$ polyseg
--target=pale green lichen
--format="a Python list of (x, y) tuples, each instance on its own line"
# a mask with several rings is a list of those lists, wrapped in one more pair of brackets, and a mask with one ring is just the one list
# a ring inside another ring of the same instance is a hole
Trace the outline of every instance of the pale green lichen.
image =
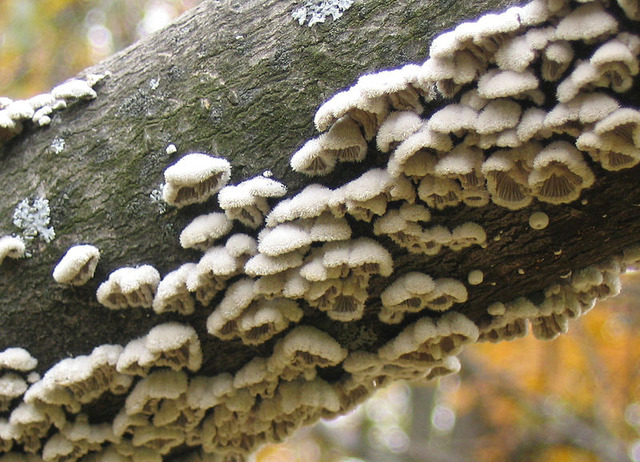
[(46, 242), (51, 242), (55, 237), (55, 233), (54, 228), (49, 226), (50, 222), (50, 210), (48, 198), (37, 198), (32, 203), (27, 199), (23, 199), (15, 208), (13, 214), (13, 224), (22, 230), (22, 235), (25, 241), (29, 242), (39, 236)]
[(339, 18), (343, 15), (343, 12), (352, 6), (354, 0), (307, 0), (304, 5), (298, 8), (292, 12), (292, 17), (302, 25), (308, 21), (308, 26), (310, 27), (317, 23), (324, 23), (326, 19), (329, 15), (335, 20)]

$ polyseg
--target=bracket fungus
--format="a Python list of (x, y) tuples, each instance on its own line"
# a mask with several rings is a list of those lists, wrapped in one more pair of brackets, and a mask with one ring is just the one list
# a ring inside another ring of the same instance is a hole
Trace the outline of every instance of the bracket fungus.
[(177, 162), (165, 170), (164, 174), (166, 183), (163, 188), (163, 197), (166, 202), (177, 207), (183, 207), (187, 205), (204, 202), (211, 196), (220, 190), (230, 180), (231, 164), (225, 159), (213, 157), (202, 153), (192, 153), (184, 156)]
[(63, 284), (67, 284), (76, 286), (85, 284), (93, 276), (100, 257), (100, 253), (97, 247), (89, 245), (76, 245), (69, 249), (54, 269), (53, 273), (53, 277), (56, 282)]
[(97, 299), (101, 304), (110, 309), (118, 310), (130, 307), (136, 307), (151, 308), (155, 292), (160, 280), (160, 276), (157, 270), (149, 265), (144, 265), (139, 267), (123, 267), (111, 273), (107, 281), (103, 282), (98, 288), (96, 294)]
[(268, 213), (270, 208), (266, 198), (276, 198), (281, 197), (285, 194), (287, 190), (286, 186), (279, 182), (272, 179), (268, 178), (263, 175), (252, 178), (237, 185), (230, 185), (223, 188), (219, 191), (218, 200), (220, 206), (230, 220), (237, 220), (246, 226), (256, 229), (263, 223), (264, 215)]
[[(177, 454), (185, 460), (239, 460), (263, 443), (281, 440), (301, 425), (348, 412), (383, 385), (397, 379), (424, 381), (460, 371), (457, 355), (468, 343), (513, 340), (531, 331), (537, 338), (551, 339), (566, 331), (571, 320), (589, 311), (597, 300), (618, 294), (624, 268), (640, 265), (639, 247), (618, 248), (613, 258), (585, 267), (558, 250), (553, 257), (566, 273), (530, 289), (531, 299), (520, 293), (501, 301), (489, 291), (498, 283), (496, 264), (486, 265), (480, 254), (518, 247), (517, 233), (480, 218), (511, 214), (527, 240), (548, 233), (544, 230), (557, 209), (580, 215), (574, 203), (598, 182), (597, 174), (628, 170), (640, 163), (640, 112), (624, 96), (638, 82), (640, 38), (631, 25), (640, 18), (639, 2), (593, 0), (569, 1), (535, 0), (528, 4), (463, 23), (434, 39), (424, 63), (364, 75), (351, 87), (334, 95), (318, 108), (313, 122), (320, 133), (291, 155), (290, 166), (296, 172), (321, 178), (323, 185), (304, 178), (305, 188), (292, 192), (269, 171), (230, 186), (231, 161), (200, 153), (187, 154), (164, 171), (163, 199), (192, 221), (179, 236), (181, 247), (203, 252), (198, 261), (182, 261), (162, 277), (151, 265), (116, 269), (96, 290), (97, 301), (113, 311), (131, 307), (154, 308), (142, 313), (153, 327), (122, 345), (99, 345), (89, 354), (66, 358), (33, 376), (37, 361), (23, 348), (9, 348), (0, 353), (0, 452), (24, 451), (38, 460), (159, 461)], [(45, 125), (66, 105), (99, 97), (98, 76), (63, 83), (48, 93), (23, 101), (0, 99), (0, 144), (17, 135), (28, 124)], [(94, 246), (72, 246), (53, 271), (55, 282), (80, 286), (93, 276), (100, 254)], [(93, 422), (86, 414), (105, 394), (122, 395), (111, 423)], [(0, 237), (0, 259), (22, 257), (26, 251), (22, 237)], [(224, 354), (238, 345), (242, 364), (216, 363), (217, 347)], [(519, 278), (534, 272), (520, 261), (507, 269)], [(361, 164), (329, 176), (337, 166), (347, 161)], [(48, 205), (41, 229), (51, 238)], [(368, 322), (385, 335), (370, 341)], [(21, 225), (28, 243), (36, 232)], [(206, 202), (217, 192), (219, 209)], [(167, 145), (165, 155), (176, 154), (175, 144)], [(181, 452), (198, 448), (203, 456)], [(516, 294), (517, 288), (495, 294)]]
[(208, 214), (198, 216), (184, 228), (180, 235), (180, 243), (183, 248), (192, 248), (204, 251), (211, 247), (215, 241), (228, 234), (232, 228), (232, 224), (225, 214), (215, 212)]
[(0, 238), (0, 265), (4, 260), (6, 258), (22, 258), (25, 254), (25, 244), (22, 238), (13, 236), (4, 236)]

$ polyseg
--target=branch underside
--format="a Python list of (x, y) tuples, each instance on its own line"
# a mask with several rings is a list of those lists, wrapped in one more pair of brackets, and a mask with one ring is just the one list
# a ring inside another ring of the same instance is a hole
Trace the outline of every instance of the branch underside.
[[(169, 323), (191, 326), (197, 336), (126, 373), (112, 362), (101, 372), (100, 384), (87, 383), (53, 406), (66, 412), (64, 420), (77, 423), (79, 410), (91, 423), (111, 422), (119, 411), (131, 420), (119, 439), (133, 441), (134, 451), (150, 446), (160, 453), (182, 452), (192, 445), (209, 451), (246, 452), (264, 440), (280, 439), (302, 424), (323, 416), (341, 415), (390, 378), (430, 378), (456, 370), (450, 361), (466, 342), (509, 338), (510, 332), (493, 333), (493, 326), (519, 328), (507, 314), (522, 309), (535, 331), (552, 338), (563, 330), (563, 312), (536, 311), (550, 298), (554, 284), (580, 299), (582, 311), (590, 308), (590, 300), (607, 294), (568, 289), (586, 277), (580, 270), (592, 267), (601, 277), (617, 278), (623, 253), (639, 243), (640, 166), (613, 171), (605, 169), (606, 163), (586, 153), (579, 156), (593, 175), (593, 183), (559, 205), (548, 199), (551, 189), (568, 192), (582, 180), (566, 166), (564, 180), (539, 188), (532, 204), (511, 210), (491, 202), (480, 207), (462, 204), (441, 208), (421, 193), (422, 179), (411, 178), (414, 199), (399, 199), (383, 191), (386, 212), (401, 211), (410, 202), (428, 210), (430, 218), (419, 220), (423, 229), (445, 227), (449, 232), (467, 223), (479, 224), (487, 239), (473, 241), (459, 250), (449, 240), (438, 254), (410, 253), (401, 245), (410, 238), (373, 231), (377, 219), (349, 211), (347, 201), (325, 209), (351, 228), (351, 243), (363, 237), (377, 242), (393, 258), (394, 274), (383, 276), (378, 262), (360, 266), (346, 265), (323, 297), (293, 296), (301, 310), (300, 326), (312, 326), (329, 337), (308, 333), (323, 349), (337, 348), (334, 357), (300, 345), (293, 325), (284, 330), (257, 321), (247, 330), (247, 341), (219, 339), (239, 328), (241, 314), (213, 333), (209, 315), (228, 295), (221, 289), (208, 304), (197, 302), (194, 314), (156, 313), (146, 308), (110, 310), (97, 303), (96, 288), (121, 266), (153, 265), (163, 276), (186, 262), (199, 262), (202, 252), (180, 248), (178, 234), (198, 214), (221, 211), (215, 200), (185, 208), (168, 208), (150, 197), (163, 181), (163, 170), (189, 151), (208, 152), (229, 159), (234, 184), (268, 170), (290, 190), (285, 199), (317, 182), (334, 190), (374, 168), (386, 169), (391, 155), (379, 151), (380, 138), (367, 141), (367, 158), (362, 163), (345, 163), (326, 176), (310, 179), (289, 169), (289, 157), (301, 141), (313, 135), (309, 122), (316, 105), (365, 70), (371, 71), (413, 60), (422, 64), (431, 35), (429, 23), (440, 28), (452, 26), (415, 1), (385, 11), (374, 1), (368, 6), (354, 6), (341, 22), (316, 32), (291, 26), (289, 12), (278, 2), (265, 3), (262, 15), (246, 6), (218, 6), (207, 3), (156, 38), (135, 46), (92, 70), (111, 73), (95, 86), (98, 99), (80, 102), (56, 114), (49, 129), (30, 127), (0, 148), (4, 234), (16, 232), (10, 221), (13, 209), (21, 199), (46, 196), (51, 204), (51, 224), (57, 237), (49, 244), (36, 239), (28, 243), (29, 259), (6, 259), (0, 268), (0, 346), (24, 348), (39, 360), (37, 370), (41, 375), (63, 358), (89, 354), (98, 345), (127, 345), (137, 337), (149, 340), (151, 328)], [(405, 277), (420, 271), (436, 282), (451, 278), (466, 286), (466, 297), (441, 315), (438, 306), (445, 294), (407, 296), (399, 324), (379, 316), (391, 284), (401, 285)], [(51, 271), (70, 245), (89, 242), (102, 250), (94, 278), (82, 287), (67, 287), (53, 281)], [(218, 397), (236, 403), (225, 407), (212, 398), (209, 406), (184, 406), (197, 377), (216, 377), (221, 384), (257, 357), (255, 377), (266, 374), (261, 383), (231, 388)], [(476, 80), (451, 88), (449, 79), (431, 82), (442, 94), (431, 97), (423, 84), (418, 101), (424, 118), (459, 100)], [(174, 397), (148, 398), (147, 407), (138, 411), (129, 392), (162, 372), (184, 389)], [(268, 410), (269, 399), (291, 413), (265, 419), (271, 423), (257, 436), (233, 429), (232, 421), (242, 422)], [(637, 78), (630, 88), (618, 93), (613, 82), (596, 89), (629, 108), (637, 107)], [(540, 107), (549, 113), (555, 106), (556, 82), (539, 81), (545, 103), (517, 100), (523, 109)], [(50, 418), (52, 426), (35, 440), (69, 439), (70, 425)], [(574, 127), (543, 137), (541, 143), (548, 147), (553, 140), (575, 143)], [(615, 34), (587, 44), (576, 42), (576, 59), (588, 59), (599, 44)], [(434, 331), (409, 351), (393, 339)], [(159, 408), (173, 406), (180, 408), (173, 421), (157, 425)], [(318, 240), (300, 252), (306, 264), (319, 249), (331, 248)], [(544, 212), (550, 221), (542, 230), (529, 225), (532, 212)], [(609, 10), (620, 22), (620, 31), (634, 23), (614, 4)], [(393, 38), (377, 43), (365, 38), (382, 26)], [(34, 442), (23, 435), (4, 439), (27, 451)], [(43, 406), (57, 399), (34, 391), (30, 401)], [(141, 428), (161, 428), (161, 434), (144, 443)], [(366, 306), (360, 317), (357, 313), (358, 288), (365, 289)], [(562, 9), (542, 24), (557, 25), (570, 12)], [(247, 276), (241, 272), (232, 274), (222, 284), (228, 287)], [(259, 232), (236, 222), (230, 234)], [(202, 21), (216, 14), (216, 31), (201, 27)], [(482, 270), (478, 285), (467, 283), (471, 270)], [(525, 33), (525, 26), (503, 34), (500, 41)], [(98, 401), (86, 389), (104, 387), (105, 394)], [(460, 132), (446, 134), (455, 144), (466, 144)], [(366, 137), (366, 124), (357, 110), (348, 115), (360, 123)], [(202, 354), (202, 365), (186, 366), (190, 357)], [(291, 46), (279, 49), (272, 42), (290, 38)], [(305, 391), (310, 402), (294, 402), (292, 397)], [(463, 192), (467, 178), (455, 178), (455, 187)], [(116, 378), (134, 377), (121, 391)], [(390, 97), (386, 103), (394, 112), (402, 104)], [(485, 159), (500, 150), (496, 145), (484, 149)], [(175, 156), (165, 149), (171, 143), (179, 147)], [(590, 131), (594, 123), (583, 123), (577, 130)], [(540, 318), (554, 318), (536, 331)], [(326, 168), (327, 162), (311, 162), (312, 168)], [(176, 423), (193, 430), (174, 432)], [(284, 200), (268, 199), (270, 207)]]

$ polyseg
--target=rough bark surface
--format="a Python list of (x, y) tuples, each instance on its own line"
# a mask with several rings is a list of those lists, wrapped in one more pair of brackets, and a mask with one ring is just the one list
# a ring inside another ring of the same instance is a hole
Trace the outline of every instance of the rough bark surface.
[[(95, 299), (95, 289), (117, 267), (153, 264), (163, 275), (187, 261), (198, 261), (199, 253), (180, 249), (178, 233), (195, 215), (216, 209), (215, 199), (201, 206), (165, 210), (149, 196), (163, 181), (163, 170), (186, 152), (205, 152), (228, 158), (232, 165), (232, 183), (269, 170), (288, 186), (291, 195), (313, 181), (333, 187), (386, 160), (382, 154), (369, 155), (367, 161), (318, 180), (293, 173), (288, 164), (291, 153), (314, 134), (313, 114), (322, 101), (354, 82), (360, 74), (425, 60), (430, 40), (438, 33), (467, 18), (517, 2), (501, 0), (356, 2), (341, 19), (310, 28), (299, 26), (290, 16), (294, 6), (287, 1), (207, 1), (162, 31), (86, 71), (111, 74), (97, 85), (98, 98), (58, 112), (49, 128), (30, 127), (0, 149), (0, 235), (16, 232), (11, 220), (13, 209), (24, 198), (47, 197), (51, 205), (52, 224), (58, 237), (50, 243), (34, 240), (31, 259), (7, 260), (0, 266), (0, 350), (21, 345), (39, 360), (38, 371), (43, 372), (64, 357), (86, 354), (104, 342), (124, 345), (159, 323), (186, 318), (138, 309), (115, 312), (100, 306)], [(416, 268), (435, 277), (465, 279), (471, 269), (482, 268), (486, 282), (470, 290), (469, 301), (457, 310), (482, 324), (488, 304), (525, 295), (535, 300), (536, 294), (568, 273), (620, 253), (623, 248), (640, 242), (640, 167), (617, 173), (604, 171), (594, 164), (596, 184), (581, 195), (581, 201), (559, 206), (538, 203), (516, 212), (492, 205), (476, 209), (463, 206), (433, 214), (432, 224), (446, 224), (450, 228), (468, 221), (482, 223), (489, 237), (487, 248), (474, 247), (433, 257), (410, 256), (385, 240), (394, 253), (395, 271), (390, 280), (372, 280), (370, 305), (362, 321), (343, 323), (329, 320), (325, 314), (306, 308), (303, 323), (319, 327), (351, 350), (375, 350), (416, 318), (408, 315), (403, 325), (389, 326), (378, 321), (379, 294), (390, 281)], [(201, 373), (210, 374), (236, 370), (256, 355), (269, 356), (274, 340), (257, 347), (219, 341), (206, 333), (205, 322), (220, 296), (208, 307), (201, 307), (187, 321), (199, 331), (205, 359)], [(102, 255), (95, 278), (81, 288), (64, 288), (53, 281), (50, 272), (69, 246), (86, 242), (100, 247)], [(533, 210), (545, 211), (551, 224), (540, 232), (528, 228), (528, 218)], [(91, 410), (93, 420), (110, 420), (119, 403), (106, 401)], [(354, 223), (355, 234), (372, 236), (372, 227)], [(51, 148), (55, 139), (65, 140), (61, 153)], [(178, 153), (168, 156), (164, 148), (174, 142)]]

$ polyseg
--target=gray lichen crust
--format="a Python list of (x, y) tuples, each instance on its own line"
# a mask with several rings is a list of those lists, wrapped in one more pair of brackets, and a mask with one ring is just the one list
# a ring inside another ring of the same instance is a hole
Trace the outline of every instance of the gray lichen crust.
[[(313, 183), (286, 199), (287, 185), (263, 175), (228, 186), (232, 165), (227, 160), (199, 153), (185, 154), (165, 172), (164, 200), (176, 207), (197, 206), (216, 193), (223, 213), (210, 210), (192, 221), (180, 234), (181, 247), (202, 251), (199, 261), (186, 262), (163, 276), (150, 265), (117, 268), (97, 290), (98, 309), (122, 310), (122, 317), (139, 307), (153, 317), (170, 311), (179, 322), (159, 319), (150, 331), (124, 345), (99, 345), (90, 354), (63, 359), (30, 385), (22, 375), (36, 366), (28, 352), (13, 349), (0, 353), (0, 368), (12, 370), (1, 377), (6, 393), (0, 397), (0, 451), (47, 461), (160, 460), (192, 449), (194, 461), (239, 460), (265, 442), (282, 440), (302, 425), (347, 413), (383, 385), (395, 380), (426, 381), (461, 370), (457, 356), (468, 343), (510, 340), (532, 332), (539, 339), (551, 339), (567, 330), (569, 321), (589, 311), (597, 300), (618, 294), (624, 269), (640, 264), (640, 248), (631, 246), (619, 255), (560, 277), (534, 300), (524, 297), (490, 303), (474, 321), (462, 311), (470, 297), (485, 286), (487, 268), (473, 267), (464, 280), (430, 275), (413, 268), (397, 270), (399, 258), (435, 258), (484, 249), (500, 239), (474, 221), (446, 223), (446, 211), (462, 207), (499, 207), (513, 211), (528, 208), (528, 225), (543, 234), (551, 219), (537, 207), (572, 203), (595, 184), (597, 168), (618, 172), (640, 164), (640, 110), (625, 105), (624, 94), (637, 82), (640, 36), (625, 30), (616, 6), (604, 1), (535, 0), (529, 4), (465, 23), (435, 38), (427, 61), (361, 77), (352, 87), (331, 97), (316, 113), (315, 126), (322, 134), (304, 144), (291, 158), (292, 169), (310, 177), (327, 175), (341, 163), (363, 163), (373, 156), (384, 160), (335, 188)], [(344, 344), (307, 319), (349, 326), (369, 315), (376, 317), (395, 335), (373, 351)], [(233, 348), (242, 345), (265, 347), (236, 371), (211, 374), (205, 362), (207, 345), (214, 338)], [(111, 422), (94, 423), (87, 409), (107, 395), (123, 395), (122, 406)], [(56, 87), (52, 97), (92, 97), (89, 83)], [(0, 124), (23, 119), (30, 113), (24, 105), (14, 105), (9, 113), (0, 114)], [(17, 256), (22, 248), (15, 238), (5, 238), (4, 256)], [(205, 313), (206, 333), (188, 324), (194, 312)], [(32, 220), (31, 228), (47, 235), (48, 219)], [(638, 20), (638, 9), (619, 1), (629, 20)]]

